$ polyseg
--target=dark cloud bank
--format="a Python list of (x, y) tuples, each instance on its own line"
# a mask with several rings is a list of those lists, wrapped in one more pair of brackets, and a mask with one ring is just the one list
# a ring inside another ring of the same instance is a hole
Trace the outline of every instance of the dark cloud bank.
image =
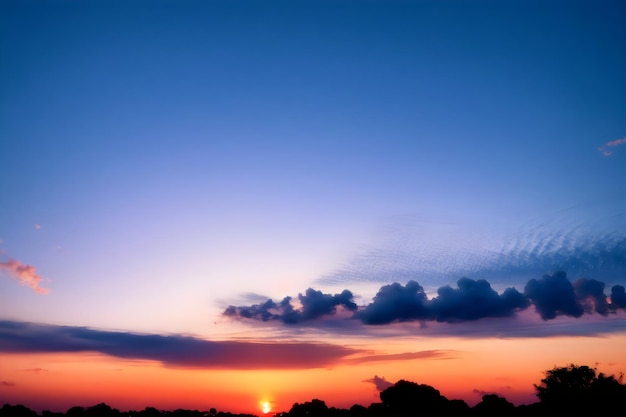
[(530, 279), (522, 292), (514, 288), (508, 288), (501, 293), (496, 292), (486, 280), (459, 279), (456, 289), (447, 285), (439, 288), (435, 297), (429, 299), (422, 286), (413, 280), (404, 285), (394, 283), (382, 286), (370, 304), (358, 307), (353, 300), (353, 294), (348, 290), (332, 296), (310, 288), (298, 296), (299, 306), (293, 304), (290, 296), (279, 302), (268, 300), (262, 303), (245, 306), (230, 306), (223, 312), (225, 316), (241, 320), (274, 321), (290, 325), (312, 323), (321, 324), (342, 319), (354, 320), (365, 325), (383, 325), (399, 322), (429, 322), (458, 323), (493, 318), (513, 317), (519, 312), (532, 307), (545, 322), (560, 316), (578, 317), (594, 313), (605, 316), (626, 308), (626, 294), (624, 286), (616, 285), (611, 288), (609, 297), (605, 293), (605, 283), (593, 279), (581, 278), (571, 282), (562, 271), (550, 275), (545, 275), (540, 279)]
[[(377, 354), (372, 351), (325, 343), (295, 342), (286, 342), (274, 341), (267, 343), (248, 341), (212, 341), (184, 335), (176, 335), (144, 334), (101, 330), (84, 327), (43, 324), (0, 320), (0, 353), (64, 353), (97, 352), (122, 359), (158, 361), (165, 366), (179, 368), (252, 370), (257, 369), (306, 369), (330, 367), (341, 364), (354, 365), (369, 362), (396, 361), (422, 359), (450, 359), (456, 357), (456, 352), (447, 350), (430, 350), (392, 354)], [(36, 373), (47, 370), (40, 368), (21, 370)]]
[(98, 330), (84, 327), (65, 326), (7, 321), (0, 321), (0, 352), (13, 353), (97, 352), (125, 359), (154, 360), (173, 367), (227, 369), (296, 369), (324, 367), (335, 363), (343, 358), (362, 351), (332, 344), (318, 343), (302, 343), (278, 342), (266, 343), (242, 341), (212, 341), (181, 335), (138, 334), (134, 333)]

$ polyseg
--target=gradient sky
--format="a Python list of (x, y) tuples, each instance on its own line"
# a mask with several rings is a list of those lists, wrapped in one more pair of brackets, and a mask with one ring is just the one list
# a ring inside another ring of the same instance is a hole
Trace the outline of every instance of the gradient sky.
[(0, 402), (23, 403), (33, 408), (64, 411), (71, 406), (105, 402), (117, 408), (216, 408), (227, 411), (261, 413), (260, 402), (269, 400), (275, 412), (316, 397), (338, 407), (377, 402), (378, 389), (401, 378), (434, 386), (447, 396), (477, 403), (483, 393), (495, 392), (518, 404), (535, 402), (533, 386), (549, 368), (578, 362), (608, 373), (626, 372), (623, 348), (626, 343), (626, 135), (626, 8), (622, 1), (142, 1), (27, 1), (0, 3), (0, 381)]

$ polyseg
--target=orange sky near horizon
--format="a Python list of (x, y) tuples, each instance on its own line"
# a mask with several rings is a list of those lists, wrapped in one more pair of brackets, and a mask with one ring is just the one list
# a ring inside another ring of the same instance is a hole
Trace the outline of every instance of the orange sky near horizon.
[(89, 406), (104, 402), (120, 410), (141, 410), (148, 406), (166, 410), (181, 408), (207, 410), (213, 407), (221, 411), (262, 415), (262, 402), (269, 402), (272, 413), (289, 410), (293, 403), (321, 399), (329, 406), (348, 408), (354, 404), (368, 405), (380, 400), (373, 384), (366, 381), (376, 375), (392, 382), (402, 379), (433, 386), (449, 399), (462, 399), (472, 406), (479, 402), (483, 393), (496, 393), (517, 404), (536, 402), (533, 384), (539, 384), (545, 370), (571, 363), (593, 366), (600, 372), (618, 375), (626, 370), (622, 347), (626, 345), (626, 334), (616, 334), (606, 337), (553, 337), (548, 344), (545, 339), (475, 339), (443, 338), (435, 340), (416, 338), (412, 341), (391, 341), (374, 347), (381, 355), (428, 349), (450, 350), (443, 358), (373, 361), (356, 364), (339, 363), (327, 368), (286, 370), (229, 370), (168, 368), (157, 362), (141, 360), (125, 360), (95, 353), (65, 354), (4, 354), (0, 364), (3, 385), (0, 389), (0, 398), (5, 403), (21, 403), (35, 410), (65, 411), (73, 405)]

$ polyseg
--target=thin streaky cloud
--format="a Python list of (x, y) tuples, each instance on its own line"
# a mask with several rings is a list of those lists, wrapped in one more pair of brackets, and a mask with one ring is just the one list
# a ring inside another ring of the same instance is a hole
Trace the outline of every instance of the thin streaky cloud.
[(41, 368), (39, 367), (40, 368), (36, 368), (22, 369), (19, 371), (23, 372), (27, 372), (31, 373), (38, 374), (42, 372), (48, 372), (48, 369)]
[(10, 258), (8, 260), (0, 263), (0, 270), (4, 270), (8, 272), (9, 275), (18, 280), (21, 284), (29, 287), (39, 294), (48, 294), (49, 289), (41, 287), (40, 284), (43, 279), (36, 271), (35, 267), (21, 262), (21, 261)]
[(456, 351), (448, 350), (424, 350), (426, 351), (409, 352), (394, 354), (383, 354), (366, 356), (347, 360), (348, 363), (353, 364), (360, 364), (368, 362), (398, 361), (421, 359), (452, 359), (457, 357)]
[(618, 139), (611, 141), (610, 141), (598, 148), (601, 153), (605, 156), (611, 156), (613, 153), (613, 151), (608, 149), (609, 148), (619, 146), (625, 144), (626, 144), (626, 137), (620, 139)]

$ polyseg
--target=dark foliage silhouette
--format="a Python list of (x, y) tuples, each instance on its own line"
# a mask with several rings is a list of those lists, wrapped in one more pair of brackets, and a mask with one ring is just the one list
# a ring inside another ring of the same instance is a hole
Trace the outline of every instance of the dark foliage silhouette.
[(473, 408), (475, 415), (490, 417), (503, 416), (508, 416), (515, 413), (515, 405), (506, 400), (506, 399), (495, 394), (487, 394), (482, 397), (482, 401)]
[[(456, 399), (449, 400), (432, 386), (401, 380), (380, 392), (380, 402), (371, 404), (367, 407), (356, 404), (348, 409), (329, 408), (323, 400), (315, 399), (302, 403), (295, 403), (288, 412), (279, 412), (271, 417), (399, 417), (428, 416), (487, 417), (496, 416), (519, 417), (597, 417), (626, 415), (626, 385), (622, 383), (622, 376), (605, 375), (590, 367), (571, 364), (564, 367), (556, 367), (545, 372), (545, 376), (535, 388), (539, 401), (533, 404), (516, 406), (497, 394), (484, 395), (481, 402), (472, 407), (463, 401)], [(218, 412), (215, 408), (205, 411), (179, 409), (172, 411), (158, 410), (150, 406), (140, 411), (122, 411), (115, 409), (104, 403), (100, 403), (90, 407), (75, 406), (62, 413), (43, 411), (40, 417), (255, 417), (247, 414), (234, 414), (227, 412)], [(5, 404), (0, 410), (0, 417), (38, 417), (37, 413), (22, 405)]]
[(597, 375), (595, 370), (587, 366), (578, 366), (571, 364), (566, 367), (555, 368), (546, 372), (545, 378), (541, 380), (541, 384), (535, 386), (539, 400), (544, 409), (553, 415), (607, 415), (612, 410), (619, 410), (626, 413), (626, 386), (613, 376), (606, 376), (601, 373)]
[(441, 395), (440, 392), (431, 386), (423, 384), (418, 384), (410, 381), (400, 380), (393, 386), (381, 392), (380, 397), (384, 405), (388, 415), (399, 416), (421, 415), (428, 416), (442, 411), (448, 409), (448, 399)]

